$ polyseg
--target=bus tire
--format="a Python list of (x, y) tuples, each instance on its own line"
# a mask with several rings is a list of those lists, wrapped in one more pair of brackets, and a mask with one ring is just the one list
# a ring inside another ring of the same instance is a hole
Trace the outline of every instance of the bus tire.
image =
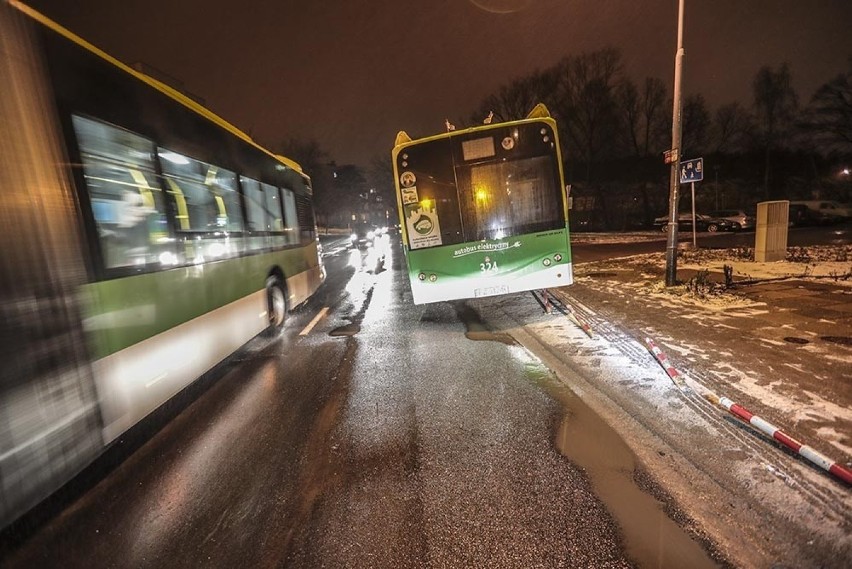
[(266, 330), (268, 335), (274, 335), (282, 329), (287, 317), (287, 299), (285, 287), (280, 278), (276, 276), (270, 276), (267, 280), (265, 284), (267, 307), (268, 326)]

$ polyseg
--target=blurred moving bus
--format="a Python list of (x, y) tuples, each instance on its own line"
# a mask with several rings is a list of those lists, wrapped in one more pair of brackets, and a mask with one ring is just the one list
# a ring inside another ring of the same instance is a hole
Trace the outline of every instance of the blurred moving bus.
[(7, 525), (78, 473), (122, 435), (256, 335), (280, 329), (288, 310), (306, 301), (326, 278), (318, 253), (310, 183), (297, 164), (263, 149), (245, 134), (179, 92), (123, 64), (19, 2), (0, 2), (0, 148), (0, 220), (3, 224), (1, 305), (3, 328), (0, 391), (0, 528)]
[(489, 296), (568, 285), (574, 281), (567, 218), (567, 203), (556, 123), (543, 105), (537, 105), (526, 119), (476, 127), (413, 140), (404, 131), (398, 134), (392, 153), (402, 236), (414, 303), (422, 303)]

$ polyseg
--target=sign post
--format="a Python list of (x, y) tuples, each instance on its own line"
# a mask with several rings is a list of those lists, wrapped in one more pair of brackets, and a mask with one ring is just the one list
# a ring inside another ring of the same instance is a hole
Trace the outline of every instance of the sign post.
[(697, 158), (680, 162), (680, 184), (691, 183), (692, 217), (693, 249), (697, 248), (695, 197), (695, 182), (702, 181), (704, 168), (703, 165), (703, 158)]

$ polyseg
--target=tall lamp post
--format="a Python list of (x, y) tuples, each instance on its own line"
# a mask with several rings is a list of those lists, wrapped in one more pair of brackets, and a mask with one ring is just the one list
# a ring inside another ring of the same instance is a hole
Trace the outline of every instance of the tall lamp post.
[(681, 99), (682, 71), (684, 54), (683, 41), (684, 0), (679, 0), (678, 17), (677, 50), (675, 60), (675, 69), (673, 93), (673, 116), (671, 166), (670, 179), (669, 214), (667, 247), (666, 252), (666, 286), (673, 286), (677, 284), (678, 213), (679, 189), (679, 166), (681, 155), (682, 121), (682, 104)]

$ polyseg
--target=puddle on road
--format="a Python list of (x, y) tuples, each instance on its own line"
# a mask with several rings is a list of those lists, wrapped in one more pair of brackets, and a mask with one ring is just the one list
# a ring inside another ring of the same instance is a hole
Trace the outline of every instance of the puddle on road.
[(360, 325), (354, 322), (349, 324), (336, 328), (329, 332), (329, 335), (333, 337), (342, 336), (354, 336), (360, 332)]
[(634, 478), (636, 463), (635, 455), (617, 433), (572, 392), (539, 366), (527, 366), (527, 375), (562, 404), (565, 414), (557, 430), (555, 443), (559, 451), (567, 458), (584, 469), (594, 489), (622, 530), (628, 555), (642, 567), (677, 568), (687, 567), (697, 569), (720, 567), (699, 544), (664, 513), (664, 504), (639, 488)]
[(351, 337), (357, 335), (361, 330), (361, 324), (372, 299), (374, 289), (371, 287), (367, 292), (364, 297), (363, 303), (358, 312), (351, 316), (344, 316), (343, 318), (350, 321), (350, 323), (336, 328), (329, 332), (329, 336), (336, 337)]
[(452, 302), (458, 318), (462, 322), (466, 330), (465, 336), (470, 340), (475, 341), (494, 341), (513, 346), (518, 344), (511, 335), (504, 333), (491, 331), (482, 321), (477, 312), (465, 303), (466, 302)]
[[(617, 433), (568, 388), (556, 379), (551, 371), (538, 362), (525, 363), (525, 375), (529, 380), (542, 388), (561, 404), (565, 413), (557, 432), (555, 444), (560, 453), (585, 471), (597, 495), (621, 528), (628, 554), (640, 567), (708, 569), (721, 567), (691, 536), (666, 515), (663, 503), (641, 489), (634, 478), (637, 458)], [(464, 302), (453, 302), (459, 320), (465, 325), (467, 339), (499, 341), (509, 345), (518, 345), (510, 335), (489, 330), (480, 319), (478, 313)]]

